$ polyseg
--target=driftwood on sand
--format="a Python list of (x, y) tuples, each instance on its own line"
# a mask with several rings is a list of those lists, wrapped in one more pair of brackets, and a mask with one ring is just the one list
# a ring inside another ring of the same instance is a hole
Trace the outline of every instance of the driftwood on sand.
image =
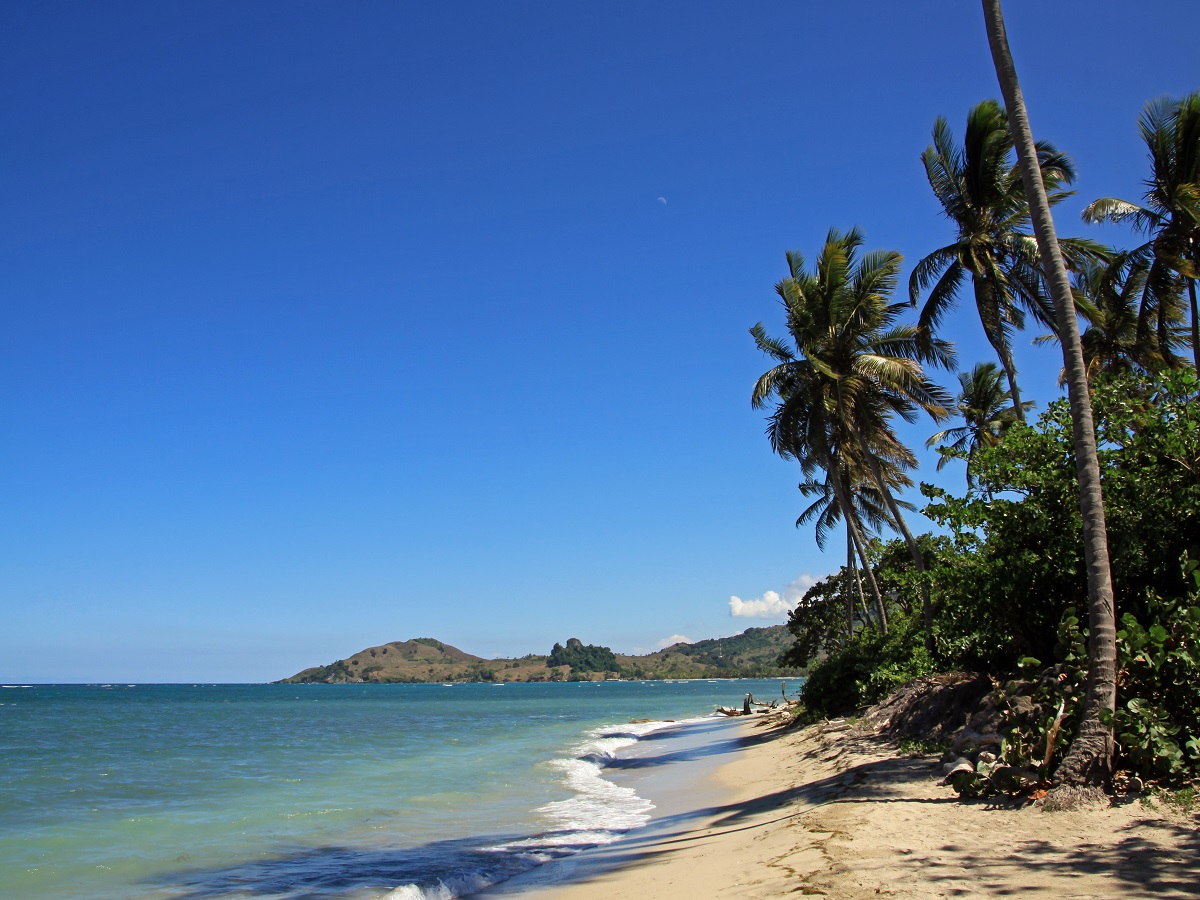
[(743, 705), (741, 710), (731, 707), (718, 706), (715, 713), (726, 716), (744, 716), (753, 714), (756, 708), (767, 710), (773, 710), (781, 708), (789, 708), (798, 705), (799, 701), (786, 699), (786, 682), (782, 682), (782, 701), (774, 700), (769, 703), (755, 700), (752, 693), (747, 693), (744, 698)]

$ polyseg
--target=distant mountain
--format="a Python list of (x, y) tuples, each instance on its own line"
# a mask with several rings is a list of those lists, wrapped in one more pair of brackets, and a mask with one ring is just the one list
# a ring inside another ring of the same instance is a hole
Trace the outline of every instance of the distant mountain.
[[(328, 665), (311, 667), (285, 679), (280, 683), (425, 683), (448, 682), (533, 682), (574, 680), (718, 678), (723, 677), (794, 677), (800, 670), (779, 668), (778, 657), (792, 645), (792, 638), (783, 625), (751, 629), (731, 637), (678, 644), (644, 656), (612, 655), (608, 648), (585, 646), (577, 639), (568, 640), (566, 648), (556, 644), (551, 656), (530, 654), (518, 659), (483, 659), (431, 638), (419, 638), (372, 647)], [(597, 672), (597, 660), (603, 660), (605, 668)]]

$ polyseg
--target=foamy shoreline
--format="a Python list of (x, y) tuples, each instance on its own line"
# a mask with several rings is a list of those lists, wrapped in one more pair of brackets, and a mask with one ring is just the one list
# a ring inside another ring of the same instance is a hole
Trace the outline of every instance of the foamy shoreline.
[(494, 895), (515, 894), (537, 900), (642, 900), (646, 898), (762, 898), (813, 893), (854, 900), (884, 896), (917, 898), (1021, 896), (1059, 900), (1064, 898), (1197, 897), (1200, 875), (1200, 819), (1133, 802), (1052, 814), (1036, 806), (1006, 809), (983, 803), (959, 803), (949, 788), (940, 786), (937, 760), (900, 755), (895, 745), (870, 733), (821, 728), (768, 730), (766, 716), (737, 722), (740, 748), (696, 786), (703, 801), (665, 816), (612, 844), (574, 856), (558, 874), (570, 880), (549, 884), (533, 871), (500, 886)]
[(472, 865), (438, 876), (435, 881), (402, 883), (384, 895), (385, 900), (439, 900), (503, 892), (511, 886), (556, 885), (575, 878), (577, 855), (596, 854), (632, 834), (653, 833), (662, 819), (690, 811), (704, 793), (696, 790), (720, 764), (716, 757), (740, 746), (735, 720), (713, 715), (676, 720), (637, 720), (625, 724), (601, 726), (587, 731), (569, 753), (541, 764), (558, 773), (556, 778), (572, 795), (534, 809), (544, 826), (530, 836), (482, 846)]

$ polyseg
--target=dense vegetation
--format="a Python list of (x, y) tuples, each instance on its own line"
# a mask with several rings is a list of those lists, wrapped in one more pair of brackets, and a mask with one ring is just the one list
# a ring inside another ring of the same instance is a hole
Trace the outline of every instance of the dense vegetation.
[[(971, 110), (961, 145), (942, 118), (922, 159), (931, 186), (956, 234), (950, 243), (919, 260), (907, 283), (916, 321), (904, 323), (909, 304), (893, 300), (901, 264), (898, 253), (866, 250), (861, 233), (831, 230), (811, 269), (799, 253), (787, 253), (788, 276), (775, 287), (785, 311), (787, 339), (772, 338), (760, 322), (750, 332), (773, 366), (754, 385), (753, 404), (771, 409), (767, 432), (774, 452), (800, 463), (808, 505), (797, 524), (815, 523), (820, 544), (844, 525), (847, 564), (810, 589), (787, 623), (795, 641), (784, 662), (811, 668), (803, 699), (811, 713), (840, 714), (878, 700), (904, 681), (934, 672), (967, 669), (992, 674), (1006, 715), (1008, 761), (1071, 781), (1101, 781), (1120, 768), (1176, 785), (1200, 777), (1200, 384), (1196, 280), (1200, 272), (1200, 92), (1148, 104), (1140, 123), (1152, 167), (1142, 204), (1107, 197), (1088, 206), (1083, 218), (1129, 223), (1147, 239), (1123, 251), (1078, 238), (1034, 241), (1029, 185), (1040, 180), (1050, 206), (1067, 196), (1075, 164), (1047, 142), (1026, 154), (1005, 108), (989, 100)], [(894, 493), (914, 483), (915, 455), (896, 437), (895, 418), (914, 422), (921, 414), (944, 426), (930, 440), (946, 462), (966, 462), (964, 493), (920, 485), (938, 534), (911, 535)], [(1069, 393), (1036, 416), (1020, 392), (1011, 343), (1029, 320), (1048, 332), (1037, 343), (1063, 342)], [(952, 340), (940, 329), (948, 308), (969, 294), (996, 357), (960, 373), (954, 398), (928, 373), (957, 367)], [(1070, 271), (1072, 295), (1056, 316), (1054, 266)], [(1104, 498), (1079, 487), (1097, 476)], [(1023, 178), (1013, 150), (1030, 164)], [(1041, 248), (1059, 246), (1053, 260)]]
[(552, 667), (567, 666), (574, 672), (584, 673), (593, 672), (616, 672), (618, 667), (616, 657), (610, 648), (593, 645), (584, 645), (578, 638), (570, 638), (565, 646), (555, 642), (548, 659), (548, 665)]
[(622, 677), (640, 679), (775, 677), (796, 677), (803, 667), (782, 663), (780, 657), (788, 652), (791, 636), (784, 625), (758, 628), (751, 628), (740, 634), (724, 638), (703, 640), (692, 643), (679, 643), (649, 655), (637, 657), (618, 656)]

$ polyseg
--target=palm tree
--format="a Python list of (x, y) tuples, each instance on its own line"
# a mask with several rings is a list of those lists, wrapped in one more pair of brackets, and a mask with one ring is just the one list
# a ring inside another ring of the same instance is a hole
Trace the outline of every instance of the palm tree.
[(1149, 263), (1148, 275), (1150, 292), (1161, 297), (1157, 319), (1160, 332), (1167, 328), (1177, 305), (1170, 301), (1172, 273), (1176, 273), (1186, 281), (1190, 304), (1191, 340), (1195, 367), (1200, 371), (1200, 314), (1197, 303), (1197, 280), (1200, 276), (1200, 91), (1195, 91), (1178, 101), (1162, 98), (1148, 103), (1139, 120), (1139, 127), (1149, 152), (1151, 171), (1141, 205), (1115, 198), (1100, 198), (1084, 209), (1083, 218), (1089, 222), (1128, 222), (1137, 230), (1149, 235), (1149, 240), (1132, 252), (1134, 257)]
[(848, 539), (859, 556), (874, 602), (881, 629), (887, 633), (886, 609), (867, 554), (867, 543), (856, 503), (848, 483), (849, 477), (845, 457), (840, 455), (831, 437), (831, 429), (824, 403), (811, 404), (814, 371), (783, 342), (767, 336), (760, 322), (750, 330), (759, 348), (778, 363), (757, 380), (752, 398), (752, 407), (761, 408), (773, 394), (780, 399), (768, 422), (767, 434), (774, 451), (782, 457), (796, 459), (809, 482), (818, 469), (826, 471), (826, 482), (847, 528)]
[[(801, 513), (796, 521), (797, 528), (813, 523), (818, 547), (824, 549), (831, 533), (841, 522), (842, 514), (830, 479), (827, 475), (823, 482), (810, 477), (797, 486), (804, 497), (817, 497)], [(861, 475), (852, 475), (843, 464), (843, 479), (849, 487), (855, 513), (864, 533), (877, 533), (882, 527), (891, 525), (891, 518), (881, 494), (871, 481)], [(903, 472), (889, 464), (886, 475), (893, 490), (911, 487), (914, 482)], [(897, 501), (898, 505), (907, 510), (914, 510), (913, 505), (905, 501)]]
[[(1153, 262), (1136, 252), (1117, 254), (1107, 266), (1088, 260), (1071, 278), (1077, 312), (1088, 323), (1080, 338), (1089, 383), (1098, 373), (1147, 372), (1177, 368), (1186, 363), (1174, 350), (1186, 342), (1180, 314), (1158, 315), (1165, 308), (1174, 306), (1181, 314), (1181, 280), (1175, 277), (1164, 282), (1152, 276)], [(1053, 335), (1043, 335), (1035, 343), (1058, 339)], [(1152, 319), (1159, 327), (1151, 328)], [(1065, 382), (1065, 372), (1059, 383)]]
[[(823, 482), (810, 478), (797, 485), (804, 497), (817, 497), (796, 519), (797, 528), (813, 522), (818, 546), (824, 550), (830, 533), (841, 521), (842, 514), (828, 475)], [(860, 529), (877, 533), (882, 526), (891, 522), (885, 501), (871, 482), (860, 477), (854, 478), (847, 471), (843, 477), (852, 486), (849, 492)], [(847, 528), (847, 557), (846, 570), (856, 589), (863, 608), (863, 621), (869, 622), (861, 580), (854, 557), (855, 551), (853, 536)], [(903, 471), (890, 464), (884, 472), (893, 490), (912, 486), (912, 481)], [(847, 635), (853, 635), (853, 603), (848, 598), (847, 615)], [(913, 505), (905, 501), (897, 501), (898, 505), (907, 510), (914, 510)]]
[[(944, 451), (936, 465), (940, 471), (951, 457), (965, 455), (967, 460), (967, 486), (973, 486), (972, 463), (978, 450), (996, 445), (1013, 422), (1018, 421), (1017, 411), (1012, 404), (1010, 392), (1003, 387), (1001, 372), (995, 363), (977, 363), (970, 373), (960, 373), (958, 377), (961, 387), (956, 404), (957, 411), (964, 419), (964, 425), (936, 432), (927, 442), (928, 448), (949, 439), (949, 445), (940, 449)], [(1028, 409), (1034, 405), (1030, 400), (1022, 404)]]
[[(787, 328), (798, 353), (783, 342), (767, 336), (760, 322), (750, 330), (760, 349), (775, 359), (778, 364), (758, 379), (751, 400), (758, 408), (774, 395), (779, 402), (768, 429), (777, 452), (786, 447), (789, 455), (810, 460), (810, 471), (823, 467), (857, 546), (869, 584), (872, 580), (846, 473), (866, 472), (888, 511), (890, 521), (904, 537), (919, 572), (926, 571), (923, 558), (889, 486), (888, 468), (905, 469), (915, 465), (915, 456), (896, 437), (890, 421), (893, 414), (913, 422), (922, 410), (938, 420), (948, 416), (949, 395), (925, 376), (921, 362), (949, 365), (953, 357), (948, 344), (897, 322), (907, 304), (889, 302), (903, 261), (899, 253), (878, 251), (859, 256), (864, 237), (856, 228), (845, 234), (831, 228), (813, 272), (807, 271), (801, 254), (787, 253), (790, 275), (775, 287), (786, 310)], [(923, 590), (927, 641), (931, 642), (931, 613), (927, 590)]]
[(1086, 693), (1078, 732), (1054, 777), (1064, 784), (1099, 784), (1110, 774), (1114, 743), (1111, 718), (1116, 702), (1116, 637), (1114, 603), (1096, 439), (1082, 350), (1067, 271), (1059, 248), (1039, 160), (1005, 30), (1000, 0), (982, 0), (986, 31), (998, 80), (1010, 114), (1015, 146), (1040, 252), (1047, 265), (1047, 280), (1054, 304), (1066, 371), (1078, 479), (1089, 596), (1089, 659)]
[[(958, 230), (955, 241), (923, 257), (909, 278), (909, 299), (915, 306), (921, 293), (930, 290), (920, 313), (919, 326), (927, 332), (934, 331), (957, 301), (965, 280), (970, 279), (979, 316), (985, 335), (1003, 366), (1019, 421), (1025, 421), (1011, 348), (1014, 332), (1024, 328), (1026, 313), (1053, 330), (1053, 309), (1045, 290), (1036, 238), (1028, 232), (1030, 217), (1018, 167), (1013, 163), (1013, 144), (1006, 111), (994, 100), (985, 100), (969, 111), (963, 146), (958, 148), (946, 119), (938, 117), (933, 130), (933, 144), (921, 155), (928, 181), (944, 212)], [(1074, 168), (1069, 158), (1045, 142), (1037, 144), (1037, 158), (1052, 205), (1071, 194), (1062, 188), (1074, 179)], [(1092, 242), (1070, 241), (1072, 252), (1084, 257), (1099, 250)]]

